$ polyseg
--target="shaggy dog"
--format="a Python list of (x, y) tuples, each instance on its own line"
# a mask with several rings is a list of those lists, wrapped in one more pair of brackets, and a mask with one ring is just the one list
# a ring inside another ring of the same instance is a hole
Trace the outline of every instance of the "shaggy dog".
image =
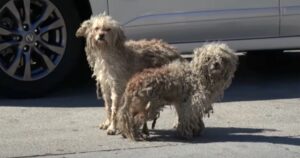
[(234, 53), (227, 45), (220, 43), (210, 43), (212, 44), (207, 44), (200, 48), (194, 50), (194, 57), (190, 63), (186, 62), (181, 62), (175, 61), (160, 68), (153, 68), (147, 69), (133, 76), (128, 83), (124, 95), (124, 104), (121, 108), (118, 114), (118, 126), (123, 136), (135, 140), (139, 140), (144, 139), (144, 134), (148, 134), (147, 129), (143, 129), (140, 133), (140, 127), (147, 121), (155, 118), (165, 105), (173, 105), (175, 108), (178, 115), (178, 120), (177, 131), (179, 135), (187, 139), (200, 134), (205, 127), (203, 121), (203, 116), (209, 114), (212, 109), (212, 104), (223, 96), (223, 92), (230, 84), (237, 66), (238, 58)]
[(86, 45), (85, 49), (88, 63), (92, 70), (97, 83), (97, 92), (100, 92), (100, 87), (105, 104), (105, 108), (107, 112), (107, 118), (103, 123), (99, 125), (100, 129), (107, 129), (108, 134), (116, 134), (116, 114), (120, 105), (120, 100), (123, 94), (129, 79), (136, 73), (141, 71), (146, 68), (159, 67), (174, 60), (183, 60), (176, 49), (163, 41), (154, 39), (152, 40), (127, 41), (123, 31), (119, 23), (110, 17), (104, 14), (100, 14), (87, 20), (82, 23), (76, 34), (77, 37), (86, 37)]

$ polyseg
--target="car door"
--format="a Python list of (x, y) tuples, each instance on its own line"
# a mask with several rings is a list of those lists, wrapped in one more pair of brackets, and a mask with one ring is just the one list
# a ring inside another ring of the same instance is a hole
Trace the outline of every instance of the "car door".
[(276, 37), (279, 36), (279, 0), (150, 0), (109, 0), (109, 13), (115, 18), (121, 22), (125, 29), (127, 34), (132, 38), (162, 38), (171, 43), (182, 43), (197, 42), (213, 40), (245, 39), (254, 38)]
[(281, 15), (281, 22), (280, 27), (281, 25), (280, 35), (283, 36), (295, 36), (300, 35), (300, 1), (298, 0), (282, 0), (280, 1)]

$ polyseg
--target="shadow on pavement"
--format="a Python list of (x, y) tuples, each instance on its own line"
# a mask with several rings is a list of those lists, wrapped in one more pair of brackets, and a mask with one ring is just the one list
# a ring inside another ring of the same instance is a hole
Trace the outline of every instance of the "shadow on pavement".
[(95, 90), (93, 87), (89, 86), (82, 86), (82, 85), (79, 87), (66, 87), (62, 90), (58, 92), (52, 94), (46, 97), (37, 98), (31, 99), (14, 99), (0, 98), (0, 106), (4, 106), (35, 107), (55, 107), (59, 108), (64, 107), (103, 107), (104, 103), (102, 99), (98, 100), (96, 96)]
[(202, 136), (195, 138), (191, 140), (187, 140), (179, 139), (176, 135), (176, 131), (174, 130), (155, 130), (151, 131), (150, 140), (151, 141), (160, 141), (190, 143), (206, 143), (229, 142), (235, 142), (264, 143), (281, 144), (290, 145), (294, 145), (299, 146), (300, 144), (300, 138), (296, 138), (284, 136), (271, 136), (263, 135), (265, 131), (266, 132), (275, 132), (278, 130), (270, 129), (245, 128), (233, 128), (227, 127), (229, 128), (221, 127), (209, 127), (207, 128), (206, 128), (204, 133)]
[(236, 101), (266, 100), (273, 99), (281, 99), (300, 98), (300, 53), (292, 53), (274, 54), (271, 53), (267, 54), (262, 54), (248, 55), (240, 56), (240, 63), (234, 79), (230, 88), (225, 91), (223, 102)]
[[(281, 99), (300, 98), (300, 53), (290, 53), (276, 54), (272, 53), (266, 54), (244, 55), (240, 56), (239, 66), (232, 84), (225, 92), (223, 102), (240, 101), (262, 100), (277, 99)], [(45, 97), (33, 99), (11, 99), (0, 97), (0, 106), (15, 106), (38, 107), (95, 107), (104, 105), (102, 100), (96, 100), (95, 85), (92, 80), (88, 80), (87, 82), (81, 83), (66, 84), (54, 93), (52, 93)]]

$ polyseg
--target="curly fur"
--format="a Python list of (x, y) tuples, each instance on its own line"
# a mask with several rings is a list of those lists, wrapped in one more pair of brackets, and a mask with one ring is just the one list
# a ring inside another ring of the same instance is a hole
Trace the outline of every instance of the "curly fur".
[(86, 45), (85, 49), (89, 65), (93, 71), (93, 76), (97, 82), (97, 94), (100, 95), (100, 86), (101, 88), (102, 96), (105, 102), (105, 106), (107, 113), (107, 119), (100, 126), (101, 129), (107, 129), (108, 134), (115, 134), (116, 130), (116, 114), (118, 110), (120, 102), (128, 81), (136, 72), (141, 72), (144, 68), (159, 67), (174, 60), (183, 60), (177, 50), (173, 47), (161, 40), (154, 39), (150, 40), (138, 40), (140, 41), (127, 40), (121, 27), (117, 21), (104, 14), (100, 14), (87, 20), (82, 23), (76, 34), (77, 37), (86, 37)]
[(140, 126), (148, 120), (154, 119), (157, 114), (162, 110), (165, 105), (173, 105), (177, 111), (178, 117), (178, 121), (177, 130), (179, 135), (185, 138), (191, 138), (201, 133), (205, 127), (203, 121), (203, 117), (209, 114), (213, 109), (212, 104), (220, 99), (223, 95), (224, 91), (230, 84), (235, 72), (238, 60), (237, 56), (234, 53), (227, 45), (220, 43), (210, 43), (194, 50), (194, 57), (190, 63), (186, 62), (181, 62), (175, 61), (160, 68), (155, 68), (147, 69), (142, 72), (135, 75), (131, 78), (127, 85), (124, 96), (124, 104), (118, 114), (119, 123), (118, 125), (121, 131), (124, 136), (134, 140), (138, 140), (143, 139), (143, 134), (139, 130)]

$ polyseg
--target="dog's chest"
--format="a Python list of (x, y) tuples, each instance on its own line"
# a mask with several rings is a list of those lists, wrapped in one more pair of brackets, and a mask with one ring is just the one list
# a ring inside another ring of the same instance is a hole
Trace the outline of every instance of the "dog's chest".
[(114, 80), (127, 80), (131, 73), (130, 72), (129, 65), (130, 63), (123, 57), (119, 55), (117, 55), (113, 53), (112, 53), (107, 56), (107, 55), (103, 57), (103, 64), (102, 64), (104, 71), (105, 71), (108, 78)]

